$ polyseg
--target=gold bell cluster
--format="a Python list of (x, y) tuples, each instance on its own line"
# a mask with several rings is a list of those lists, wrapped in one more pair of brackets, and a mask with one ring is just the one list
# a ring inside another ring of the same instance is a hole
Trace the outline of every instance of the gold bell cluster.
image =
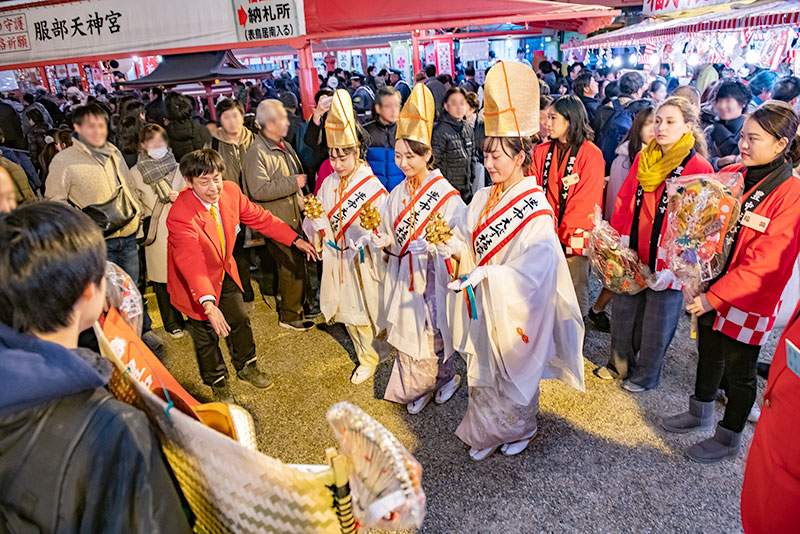
[(325, 213), (325, 211), (320, 201), (312, 194), (308, 194), (304, 199), (305, 208), (304, 209), (304, 215), (309, 218), (314, 219), (322, 217)]
[(440, 212), (434, 212), (429, 217), (429, 222), (426, 228), (426, 239), (429, 243), (434, 244), (445, 242), (453, 237), (453, 233)]
[(371, 203), (367, 202), (363, 204), (360, 213), (360, 223), (362, 227), (367, 230), (375, 230), (381, 225), (381, 219), (379, 211)]

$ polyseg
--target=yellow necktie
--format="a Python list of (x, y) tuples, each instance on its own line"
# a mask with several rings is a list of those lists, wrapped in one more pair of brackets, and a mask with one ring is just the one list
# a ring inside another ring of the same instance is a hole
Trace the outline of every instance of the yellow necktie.
[(217, 208), (213, 204), (209, 209), (209, 210), (216, 224), (221, 246), (223, 253), (224, 257), (226, 248), (225, 245), (225, 240), (223, 228), (220, 220), (218, 214)]

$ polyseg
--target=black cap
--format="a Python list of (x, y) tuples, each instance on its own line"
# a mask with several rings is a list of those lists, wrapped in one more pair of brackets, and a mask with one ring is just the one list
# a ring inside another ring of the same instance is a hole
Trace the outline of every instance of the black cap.
[(364, 74), (357, 71), (352, 71), (351, 75), (351, 79), (361, 80), (365, 78)]
[(401, 73), (400, 69), (390, 68), (389, 71), (394, 74), (400, 75)]

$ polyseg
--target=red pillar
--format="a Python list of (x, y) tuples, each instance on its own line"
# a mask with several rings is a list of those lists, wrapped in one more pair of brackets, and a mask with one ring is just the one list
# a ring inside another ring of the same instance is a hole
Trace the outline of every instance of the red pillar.
[(412, 58), (412, 66), (413, 70), (412, 74), (412, 78), (409, 82), (409, 85), (413, 85), (416, 74), (418, 72), (421, 70), (421, 65), (419, 53), (419, 48), (418, 31), (416, 30), (412, 32), (411, 38)]
[(311, 115), (314, 107), (314, 95), (319, 89), (319, 81), (316, 69), (313, 60), (313, 50), (310, 42), (306, 42), (303, 46), (297, 49), (299, 64), (299, 69), (298, 74), (300, 86), (301, 100), (304, 119), (308, 119)]
[(51, 90), (49, 82), (47, 75), (46, 69), (44, 66), (40, 66), (39, 69), (40, 76), (42, 80), (43, 85), (49, 93)]
[(90, 89), (84, 66), (82, 63), (78, 63), (79, 72), (82, 85), (84, 93), (88, 93)]

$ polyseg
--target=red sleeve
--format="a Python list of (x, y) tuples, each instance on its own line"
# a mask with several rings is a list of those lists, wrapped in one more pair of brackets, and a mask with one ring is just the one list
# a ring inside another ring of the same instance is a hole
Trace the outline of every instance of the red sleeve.
[(250, 201), (239, 189), (236, 185), (230, 182), (236, 189), (238, 193), (239, 203), (239, 218), (242, 223), (287, 246), (291, 245), (297, 237), (298, 233), (282, 220), (272, 215), (270, 211), (266, 210)]
[(800, 248), (800, 179), (793, 178), (773, 194), (781, 194), (781, 199), (763, 215), (769, 218), (770, 222), (765, 232), (760, 234), (737, 250), (733, 267), (710, 288), (709, 293), (723, 302), (740, 309), (768, 315), (774, 310), (764, 310), (772, 299), (765, 298), (776, 286), (783, 288), (789, 279)]
[(638, 184), (637, 173), (638, 175), (639, 154), (637, 154), (631, 166), (628, 174), (619, 191), (615, 204), (614, 212), (610, 224), (622, 235), (628, 235), (630, 228), (631, 220), (633, 216), (634, 199)]
[(578, 174), (581, 179), (570, 190), (568, 201), (562, 219), (562, 227), (558, 230), (563, 243), (578, 229), (590, 230), (593, 228), (592, 217), (596, 205), (602, 207), (605, 168), (602, 153), (593, 143), (586, 141), (581, 148), (578, 155), (574, 172)]
[(169, 247), (169, 252), (176, 269), (186, 281), (194, 300), (206, 295), (218, 295), (217, 290), (211, 280), (206, 265), (206, 261), (200, 243), (199, 234), (195, 226), (189, 221), (184, 220), (174, 215), (180, 206), (174, 206), (167, 219), (167, 223)]

